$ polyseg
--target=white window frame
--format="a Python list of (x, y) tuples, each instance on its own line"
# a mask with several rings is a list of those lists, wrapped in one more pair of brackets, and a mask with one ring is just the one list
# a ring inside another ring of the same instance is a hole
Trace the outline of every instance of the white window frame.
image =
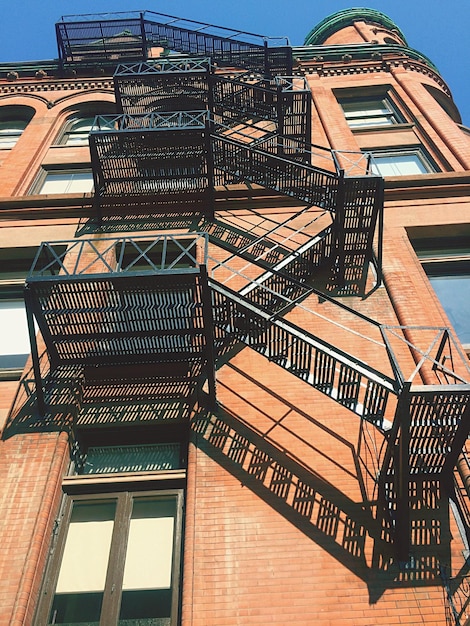
[(0, 379), (15, 379), (19, 378), (31, 351), (25, 305), (23, 297), (21, 293), (21, 285), (18, 283), (17, 295), (13, 294), (4, 295), (4, 290), (0, 284)]
[[(24, 297), (24, 283), (37, 253), (37, 248), (33, 247), (15, 247), (0, 249), (0, 380), (16, 380), (20, 378), (31, 349)], [(59, 246), (56, 251), (65, 250), (64, 246)], [(34, 320), (36, 334), (39, 328)]]
[(387, 127), (405, 123), (404, 119), (391, 99), (388, 95), (379, 95), (375, 96), (369, 96), (346, 98), (339, 98), (339, 102), (343, 110), (347, 122), (352, 130), (377, 127)]
[(26, 128), (29, 122), (30, 121), (17, 118), (19, 119), (4, 120), (0, 120), (0, 149), (9, 150), (13, 148), (16, 144)]
[(2, 249), (0, 255), (0, 379), (12, 380), (19, 379), (31, 350), (23, 291), (24, 281), (34, 258), (35, 248), (16, 249)]
[(65, 126), (59, 138), (58, 144), (69, 147), (88, 146), (88, 140), (89, 134), (93, 125), (94, 116), (79, 116), (77, 115), (67, 121)]
[(383, 177), (394, 176), (411, 176), (428, 174), (436, 171), (436, 169), (420, 147), (401, 148), (385, 150), (369, 151), (371, 156), (371, 169), (372, 173)]
[(36, 192), (40, 195), (71, 194), (80, 194), (93, 192), (94, 183), (92, 170), (87, 168), (74, 168), (65, 170), (54, 169), (45, 170), (38, 183)]

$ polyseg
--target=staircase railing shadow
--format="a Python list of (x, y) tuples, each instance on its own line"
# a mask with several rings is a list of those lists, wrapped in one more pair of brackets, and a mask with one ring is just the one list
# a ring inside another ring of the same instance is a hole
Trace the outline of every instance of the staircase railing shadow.
[[(369, 500), (354, 501), (311, 467), (306, 466), (289, 450), (277, 445), (275, 441), (257, 430), (220, 403), (215, 412), (202, 407), (192, 418), (192, 438), (196, 446), (230, 473), (308, 537), (320, 545), (346, 568), (360, 578), (368, 586), (370, 603), (376, 603), (387, 589), (399, 587), (441, 585), (439, 563), (450, 562), (450, 533), (448, 529), (448, 510), (445, 499), (436, 498), (432, 510), (421, 511), (418, 507), (418, 517), (433, 521), (440, 527), (431, 540), (425, 520), (417, 519), (414, 537), (415, 558), (405, 565), (395, 559), (395, 551), (386, 528), (380, 505), (377, 501)], [(349, 445), (359, 473), (359, 463), (354, 447)], [(303, 413), (304, 417), (324, 429), (317, 421)], [(338, 435), (329, 431), (332, 436), (341, 439)]]

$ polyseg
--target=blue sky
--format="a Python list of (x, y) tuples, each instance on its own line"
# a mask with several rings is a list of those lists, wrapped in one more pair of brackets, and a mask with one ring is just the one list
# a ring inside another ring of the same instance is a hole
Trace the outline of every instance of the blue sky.
[(381, 11), (390, 17), (404, 32), (410, 47), (417, 49), (431, 59), (452, 91), (456, 103), (461, 113), (464, 125), (470, 126), (470, 0), (372, 0), (365, 4), (340, 0), (220, 0), (172, 0), (168, 2), (156, 2), (152, 0), (144, 0), (144, 4), (136, 4), (136, 0), (15, 0), (3, 0), (4, 8), (2, 12), (0, 36), (0, 62), (49, 59), (57, 57), (54, 25), (61, 15), (134, 10), (149, 10), (270, 36), (288, 36), (292, 45), (302, 45), (306, 34), (325, 17), (337, 11), (357, 6), (364, 6)]

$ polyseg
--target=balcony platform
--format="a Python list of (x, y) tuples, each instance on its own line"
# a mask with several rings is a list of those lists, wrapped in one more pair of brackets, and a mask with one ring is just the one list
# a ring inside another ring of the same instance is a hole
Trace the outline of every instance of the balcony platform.
[(98, 116), (90, 136), (90, 150), (95, 183), (95, 195), (98, 205), (116, 201), (122, 203), (123, 198), (135, 204), (140, 202), (145, 205), (157, 197), (176, 195), (175, 201), (181, 200), (198, 203), (205, 201), (206, 206), (212, 206), (210, 199), (214, 187), (209, 145), (208, 120), (206, 111), (188, 111), (173, 113), (153, 113), (135, 116), (122, 115), (116, 116)]
[(47, 258), (43, 248), (48, 247), (49, 262), (34, 266), (25, 284), (25, 296), (39, 402), (42, 388), (33, 318), (37, 323), (49, 357), (51, 372), (61, 366), (81, 366), (89, 379), (116, 378), (118, 370), (137, 373), (141, 370), (143, 378), (148, 377), (150, 368), (159, 368), (166, 363), (170, 368), (182, 363), (190, 370), (191, 364), (202, 365), (211, 381), (213, 376), (211, 308), (204, 262), (207, 248), (207, 238), (203, 235), (166, 235), (156, 238), (133, 238), (63, 241), (68, 251), (67, 257), (57, 255), (49, 244), (42, 244), (37, 259)]
[(151, 62), (144, 62), (120, 64), (117, 68), (114, 77), (116, 103), (118, 110), (126, 114), (135, 115), (153, 112), (166, 111), (202, 110), (208, 107), (210, 98), (210, 90), (209, 77), (214, 71), (214, 67), (209, 58), (171, 57), (163, 57)]

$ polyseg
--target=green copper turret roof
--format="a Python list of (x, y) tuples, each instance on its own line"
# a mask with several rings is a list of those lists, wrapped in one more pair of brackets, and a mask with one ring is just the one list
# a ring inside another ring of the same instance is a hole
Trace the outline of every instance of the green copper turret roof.
[(386, 15), (378, 11), (367, 8), (353, 8), (337, 12), (329, 16), (323, 20), (309, 32), (305, 39), (304, 45), (320, 45), (332, 34), (345, 27), (352, 25), (355, 21), (364, 20), (379, 24), (389, 30), (396, 31), (405, 44), (408, 45), (405, 36), (396, 24)]

